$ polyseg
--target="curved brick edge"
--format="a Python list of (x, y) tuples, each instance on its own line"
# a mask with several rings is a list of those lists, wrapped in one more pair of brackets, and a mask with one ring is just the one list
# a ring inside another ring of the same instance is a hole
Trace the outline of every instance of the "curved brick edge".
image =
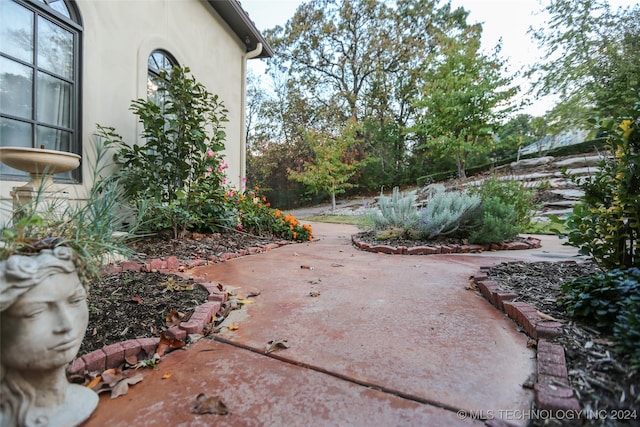
[(287, 245), (295, 242), (283, 240), (277, 242), (249, 248), (234, 252), (230, 252), (224, 253), (218, 256), (211, 256), (207, 259), (195, 259), (183, 264), (176, 256), (171, 256), (164, 258), (154, 258), (149, 260), (144, 264), (133, 261), (125, 261), (117, 265), (111, 264), (106, 267), (105, 274), (117, 274), (125, 271), (144, 272), (177, 273), (199, 266), (206, 265), (213, 263), (224, 262), (228, 260), (248, 255), (251, 255), (268, 251)]
[[(170, 337), (185, 340), (188, 334), (201, 334), (206, 325), (210, 323), (226, 299), (227, 294), (221, 291), (215, 283), (207, 282), (201, 277), (190, 277), (182, 273), (186, 269), (215, 262), (221, 262), (238, 257), (260, 253), (293, 243), (285, 240), (274, 243), (270, 243), (257, 247), (253, 247), (232, 253), (224, 253), (217, 257), (213, 256), (206, 260), (192, 260), (186, 265), (181, 263), (178, 258), (174, 256), (152, 259), (143, 264), (127, 260), (119, 265), (108, 265), (104, 272), (108, 274), (117, 274), (125, 271), (144, 272), (159, 272), (165, 274), (175, 274), (187, 279), (192, 279), (209, 293), (208, 302), (198, 306), (188, 320), (166, 330)], [(85, 372), (101, 372), (107, 369), (119, 367), (127, 359), (135, 358), (139, 361), (152, 357), (155, 353), (159, 343), (159, 338), (138, 338), (109, 345), (77, 358), (67, 366), (67, 375), (81, 375)]]
[[(137, 338), (109, 345), (77, 358), (67, 366), (67, 375), (81, 375), (85, 372), (101, 372), (106, 369), (115, 368), (134, 357), (137, 362), (154, 356), (160, 340), (159, 338)], [(188, 334), (202, 334), (206, 325), (210, 323), (226, 299), (226, 294), (220, 291), (217, 286), (212, 283), (199, 283), (197, 284), (209, 292), (208, 302), (197, 307), (189, 319), (179, 325), (170, 327), (167, 332), (170, 338), (185, 340)]]
[(512, 250), (521, 250), (541, 248), (541, 240), (533, 237), (527, 237), (525, 241), (501, 243), (502, 244), (486, 244), (480, 245), (472, 244), (460, 245), (456, 244), (448, 245), (419, 246), (411, 247), (401, 246), (379, 245), (371, 244), (359, 239), (356, 235), (352, 235), (351, 239), (354, 246), (361, 250), (370, 252), (387, 254), (410, 255), (446, 254), (457, 253), (477, 253), (487, 251)]
[[(562, 334), (562, 323), (541, 319), (536, 308), (529, 304), (522, 302), (514, 302), (518, 295), (513, 292), (501, 289), (498, 283), (489, 279), (486, 272), (492, 268), (488, 267), (481, 267), (479, 272), (473, 277), (473, 281), (477, 286), (483, 296), (493, 305), (508, 316), (525, 331), (532, 338), (537, 341), (537, 380), (534, 386), (535, 405), (540, 409), (554, 411), (573, 411), (577, 419), (582, 408), (569, 382), (564, 349), (561, 345), (553, 343), (549, 340)], [(575, 261), (564, 261), (568, 263), (575, 263)]]

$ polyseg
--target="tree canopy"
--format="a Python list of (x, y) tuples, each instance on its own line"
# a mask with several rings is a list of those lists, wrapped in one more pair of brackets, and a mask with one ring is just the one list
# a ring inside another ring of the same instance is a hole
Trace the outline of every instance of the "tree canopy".
[(347, 182), (363, 191), (415, 184), (433, 174), (457, 169), (458, 175), (463, 176), (467, 168), (489, 164), (492, 158), (514, 154), (518, 147), (542, 138), (547, 133), (582, 125), (592, 116), (618, 116), (633, 104), (640, 81), (640, 62), (636, 60), (640, 47), (640, 4), (613, 9), (606, 0), (553, 0), (548, 3), (549, 23), (530, 33), (546, 51), (546, 58), (526, 72), (538, 95), (558, 94), (561, 101), (546, 117), (517, 116), (515, 74), (508, 69), (498, 46), (491, 50), (481, 46), (482, 24), (469, 22), (469, 12), (446, 1), (432, 0), (310, 0), (300, 5), (288, 23), (265, 32), (277, 55), (269, 61), (268, 74), (274, 84), (272, 92), (256, 94), (262, 100), (251, 107), (256, 112), (249, 135), (248, 163), (263, 169), (248, 173), (259, 185), (273, 188), (273, 194), (279, 196), (278, 188), (294, 189), (297, 195), (316, 193), (312, 185), (303, 181), (283, 183), (286, 168), (301, 171), (301, 165), (312, 166), (317, 159), (311, 134), (339, 139), (349, 120), (359, 124), (359, 136), (351, 149), (358, 154), (357, 161), (366, 160)]
[(634, 105), (640, 85), (640, 62), (637, 57), (640, 50), (640, 4), (622, 6), (614, 10), (606, 0), (555, 0), (550, 2), (546, 8), (550, 18), (546, 25), (530, 31), (533, 37), (545, 51), (544, 61), (534, 65), (527, 73), (535, 82), (535, 89), (539, 95), (558, 94), (560, 101), (551, 113), (551, 118), (564, 127), (572, 123), (583, 125), (593, 116), (608, 117), (619, 115)]

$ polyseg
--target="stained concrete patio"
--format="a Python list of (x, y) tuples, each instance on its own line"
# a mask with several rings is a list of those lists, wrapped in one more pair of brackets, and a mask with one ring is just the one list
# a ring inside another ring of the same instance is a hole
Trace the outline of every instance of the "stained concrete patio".
[[(191, 274), (233, 288), (239, 296), (260, 290), (253, 303), (233, 312), (222, 325), (239, 327), (234, 332), (225, 328), (214, 340), (204, 338), (186, 350), (174, 351), (163, 358), (157, 370), (143, 370), (145, 380), (131, 388), (128, 394), (113, 400), (103, 394), (97, 410), (84, 426), (371, 426), (456, 426), (481, 425), (495, 416), (515, 425), (528, 424), (521, 412), (531, 409), (533, 391), (521, 386), (535, 370), (535, 352), (527, 346), (527, 339), (508, 318), (496, 310), (476, 292), (468, 289), (469, 279), (481, 266), (522, 259), (528, 261), (576, 259), (576, 250), (562, 246), (556, 237), (543, 238), (542, 249), (498, 252), (469, 255), (398, 256), (362, 252), (351, 246), (350, 235), (358, 231), (354, 226), (313, 223), (315, 242), (282, 247), (271, 251), (191, 270)], [(190, 412), (199, 393), (219, 396), (229, 409), (230, 415), (198, 415)], [(263, 354), (268, 341), (286, 339), (290, 348)]]

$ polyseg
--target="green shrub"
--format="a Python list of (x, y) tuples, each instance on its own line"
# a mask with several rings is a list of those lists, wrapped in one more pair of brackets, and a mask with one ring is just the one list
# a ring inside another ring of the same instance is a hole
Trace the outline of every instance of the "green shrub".
[(246, 191), (244, 194), (231, 190), (225, 195), (225, 204), (227, 211), (232, 219), (232, 224), (237, 231), (263, 236), (277, 237), (297, 241), (308, 241), (313, 240), (312, 227), (307, 224), (302, 224), (291, 214), (286, 215), (280, 210), (271, 208), (265, 197), (261, 197), (257, 192), (259, 188), (255, 186), (255, 190)]
[(500, 197), (490, 197), (484, 199), (477, 219), (474, 224), (473, 229), (469, 236), (469, 242), (476, 244), (498, 243), (510, 240), (517, 236), (520, 232), (520, 228), (517, 224), (517, 214), (512, 205), (505, 203)]
[(635, 367), (640, 369), (640, 304), (636, 298), (634, 305), (629, 305), (620, 315), (614, 327), (614, 336), (621, 351), (626, 354), (629, 354)]
[(599, 133), (606, 137), (606, 144), (614, 157), (601, 161), (599, 170), (593, 176), (579, 184), (585, 192), (580, 204), (575, 206), (572, 214), (567, 217), (566, 222), (568, 243), (579, 248), (581, 254), (589, 255), (604, 269), (640, 267), (640, 259), (638, 253), (640, 234), (640, 151), (640, 100), (629, 115), (615, 119), (600, 120), (599, 125)]
[(405, 229), (410, 224), (414, 223), (417, 217), (417, 208), (415, 205), (415, 191), (404, 193), (400, 192), (398, 187), (394, 187), (391, 198), (381, 193), (379, 200), (379, 209), (373, 209), (368, 212), (366, 222), (375, 230), (381, 230), (394, 227)]
[(222, 205), (224, 201), (225, 166), (220, 153), (224, 148), (225, 133), (222, 124), (227, 121), (227, 110), (217, 96), (209, 93), (203, 85), (190, 76), (188, 68), (175, 67), (169, 74), (161, 72), (158, 88), (162, 105), (155, 104), (152, 100), (137, 99), (132, 102), (131, 108), (138, 117), (144, 128), (142, 135), (145, 141), (144, 145), (128, 144), (116, 133), (115, 129), (98, 125), (98, 135), (118, 150), (115, 156), (116, 163), (121, 166), (120, 181), (126, 190), (127, 196), (135, 203), (150, 201), (151, 207), (147, 221), (155, 231), (169, 227), (173, 229), (174, 237), (188, 229), (202, 231), (215, 230), (227, 221)]
[(582, 277), (563, 285), (563, 291), (565, 295), (562, 301), (569, 315), (590, 320), (599, 328), (609, 333), (613, 333), (621, 349), (632, 356), (638, 363), (640, 360), (640, 269), (634, 267), (627, 269), (614, 269), (608, 272)]
[(519, 227), (519, 232), (530, 226), (533, 213), (537, 206), (534, 201), (535, 194), (533, 190), (527, 189), (519, 181), (505, 180), (498, 180), (495, 176), (485, 180), (481, 186), (470, 189), (471, 194), (478, 194), (483, 201), (492, 198), (498, 198), (503, 204), (511, 206), (515, 214), (513, 218), (514, 224)]
[(438, 236), (447, 235), (462, 231), (472, 215), (477, 212), (481, 204), (480, 196), (472, 195), (463, 192), (455, 191), (448, 192), (442, 191), (438, 191), (429, 198), (426, 202), (426, 207), (422, 209), (418, 212), (418, 217), (413, 224), (408, 224), (410, 228), (410, 235), (416, 239), (431, 239)]

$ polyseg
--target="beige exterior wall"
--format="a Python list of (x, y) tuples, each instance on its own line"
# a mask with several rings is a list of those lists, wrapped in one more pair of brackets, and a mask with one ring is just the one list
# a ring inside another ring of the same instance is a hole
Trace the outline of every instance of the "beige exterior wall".
[[(229, 164), (228, 175), (232, 186), (239, 187), (245, 173), (244, 158), (244, 113), (245, 47), (226, 24), (206, 2), (198, 0), (76, 0), (83, 21), (82, 72), (82, 104), (83, 184), (58, 186), (69, 192), (71, 198), (82, 198), (89, 183), (90, 174), (88, 168), (97, 123), (115, 128), (125, 141), (139, 142), (140, 129), (136, 117), (129, 109), (132, 99), (146, 98), (147, 60), (152, 50), (163, 49), (171, 53), (182, 66), (188, 66), (196, 79), (207, 87), (210, 92), (218, 94), (228, 110), (229, 121), (226, 125), (225, 160)], [(0, 197), (6, 201), (12, 187), (24, 184), (17, 181), (0, 181)]]

